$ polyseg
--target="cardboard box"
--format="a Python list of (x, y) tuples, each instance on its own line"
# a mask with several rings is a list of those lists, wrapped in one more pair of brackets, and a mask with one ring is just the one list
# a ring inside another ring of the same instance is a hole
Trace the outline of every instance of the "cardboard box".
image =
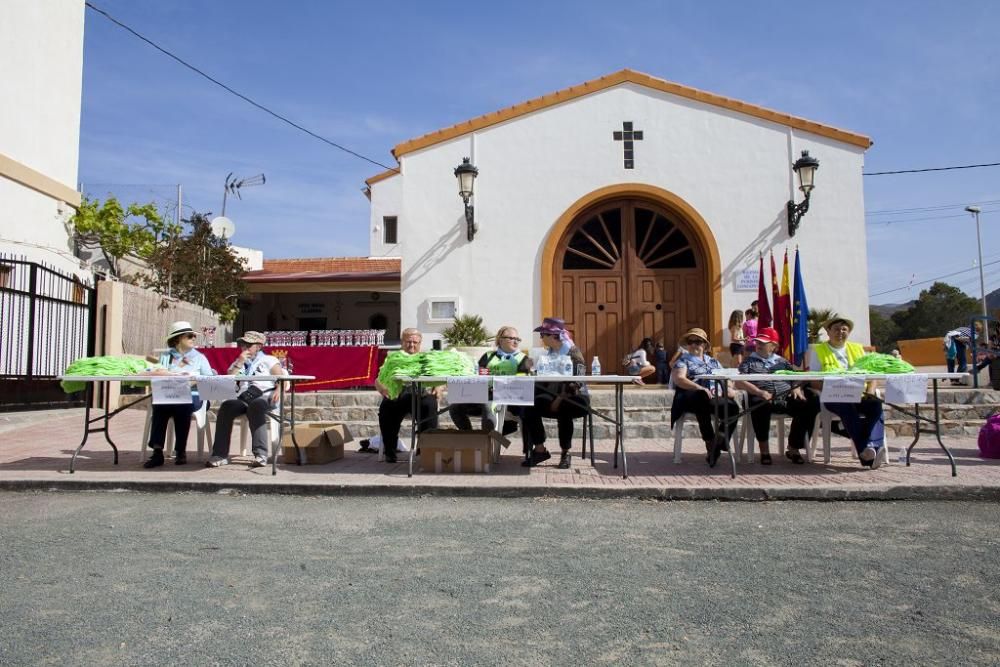
[[(344, 458), (344, 444), (354, 439), (345, 424), (337, 422), (298, 422), (295, 426), (295, 435), (304, 464), (324, 464)], [(298, 460), (295, 447), (292, 441), (291, 433), (285, 433), (282, 442), (282, 461), (287, 464), (296, 464)]]
[(450, 429), (432, 429), (419, 434), (418, 440), (420, 467), (422, 471), (440, 473), (489, 473), (492, 462), (492, 453), (497, 445), (496, 434), (484, 431), (465, 431)]

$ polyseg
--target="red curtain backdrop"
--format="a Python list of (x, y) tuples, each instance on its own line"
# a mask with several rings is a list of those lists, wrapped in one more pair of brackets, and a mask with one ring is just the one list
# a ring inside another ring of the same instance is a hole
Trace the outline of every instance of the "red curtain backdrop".
[[(374, 346), (336, 347), (279, 346), (265, 348), (265, 352), (282, 360), (287, 370), (294, 374), (315, 376), (316, 380), (296, 382), (296, 392), (303, 392), (346, 388), (362, 386), (373, 386), (386, 351)], [(239, 355), (238, 348), (199, 348), (200, 352), (205, 355), (213, 369), (220, 374), (225, 374), (232, 363)], [(290, 360), (291, 368), (287, 368)]]

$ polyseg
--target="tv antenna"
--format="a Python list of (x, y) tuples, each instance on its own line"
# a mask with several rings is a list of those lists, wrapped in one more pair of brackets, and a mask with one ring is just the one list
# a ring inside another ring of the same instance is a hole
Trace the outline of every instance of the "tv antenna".
[(240, 191), (244, 187), (249, 187), (263, 185), (267, 182), (263, 173), (251, 177), (240, 179), (233, 178), (233, 172), (230, 172), (225, 179), (224, 194), (221, 217), (225, 217), (227, 198), (229, 194), (234, 194), (238, 199), (242, 199)]

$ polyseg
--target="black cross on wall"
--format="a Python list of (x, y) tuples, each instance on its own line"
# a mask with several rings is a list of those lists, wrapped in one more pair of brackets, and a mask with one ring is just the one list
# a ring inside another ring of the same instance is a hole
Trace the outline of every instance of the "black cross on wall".
[(639, 141), (643, 140), (643, 131), (639, 131), (633, 130), (633, 122), (627, 121), (623, 121), (623, 131), (613, 131), (613, 139), (616, 141), (624, 141), (624, 169), (634, 169), (634, 154), (633, 141)]

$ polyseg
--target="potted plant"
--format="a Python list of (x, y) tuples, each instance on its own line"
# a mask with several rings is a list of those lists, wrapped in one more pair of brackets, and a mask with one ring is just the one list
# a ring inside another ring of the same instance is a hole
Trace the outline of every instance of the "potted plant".
[(477, 362), (481, 355), (493, 348), (489, 346), (491, 335), (483, 325), (483, 320), (481, 316), (468, 314), (455, 317), (453, 324), (442, 331), (442, 337), (449, 347), (466, 354), (472, 358), (473, 362)]

